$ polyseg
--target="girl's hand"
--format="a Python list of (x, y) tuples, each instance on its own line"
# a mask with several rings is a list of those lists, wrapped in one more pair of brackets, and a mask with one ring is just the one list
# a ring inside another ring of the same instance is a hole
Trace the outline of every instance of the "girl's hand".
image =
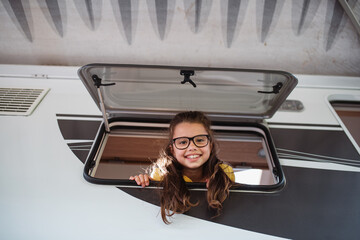
[(143, 186), (141, 187), (149, 186), (149, 176), (146, 174), (141, 174), (134, 176), (130, 176), (129, 180), (135, 180), (137, 184)]

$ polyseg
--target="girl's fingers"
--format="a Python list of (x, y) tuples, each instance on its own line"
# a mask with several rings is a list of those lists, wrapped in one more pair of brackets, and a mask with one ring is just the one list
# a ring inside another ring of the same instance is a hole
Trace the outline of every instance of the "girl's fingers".
[(135, 176), (135, 179), (134, 179), (139, 186), (141, 183), (141, 182), (138, 176)]
[(131, 180), (135, 180), (137, 184), (143, 186), (141, 187), (149, 186), (149, 176), (146, 174), (140, 174), (136, 176), (130, 176), (129, 179)]
[(145, 187), (145, 184), (144, 175), (142, 174), (139, 175), (140, 182), (139, 186), (140, 185), (143, 187)]
[(145, 185), (148, 186), (149, 186), (149, 177), (146, 173), (144, 176), (145, 181)]

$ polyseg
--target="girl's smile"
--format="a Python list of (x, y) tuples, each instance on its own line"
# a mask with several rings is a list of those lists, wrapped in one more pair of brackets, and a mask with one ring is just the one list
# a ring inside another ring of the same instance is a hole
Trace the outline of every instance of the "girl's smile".
[[(173, 152), (174, 156), (178, 161), (178, 162), (184, 166), (184, 171), (192, 169), (197, 169), (201, 167), (209, 158), (210, 154), (210, 144), (208, 144), (204, 147), (199, 148), (191, 140), (189, 145), (186, 149), (180, 150), (173, 146)], [(173, 138), (186, 137), (191, 138), (198, 135), (206, 135), (208, 134), (206, 130), (202, 124), (196, 123), (182, 122), (175, 127), (174, 131)]]
[(197, 155), (192, 154), (190, 155), (184, 156), (187, 158), (191, 160), (196, 160), (202, 155), (196, 154)]

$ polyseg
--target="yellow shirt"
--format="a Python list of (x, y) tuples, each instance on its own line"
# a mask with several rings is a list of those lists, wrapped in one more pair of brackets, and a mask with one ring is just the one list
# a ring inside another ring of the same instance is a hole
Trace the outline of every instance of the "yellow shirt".
[[(226, 164), (220, 164), (220, 166), (227, 175), (233, 182), (235, 181), (235, 177), (234, 172), (232, 167)], [(151, 177), (152, 180), (157, 181), (161, 181), (163, 177), (163, 175), (160, 170), (161, 169), (155, 168), (152, 172), (150, 177)], [(185, 182), (192, 182), (192, 180), (188, 177), (184, 175), (183, 177)]]

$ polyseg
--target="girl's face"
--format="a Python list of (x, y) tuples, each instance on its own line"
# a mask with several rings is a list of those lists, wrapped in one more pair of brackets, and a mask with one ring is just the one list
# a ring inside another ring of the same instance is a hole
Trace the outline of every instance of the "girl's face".
[[(211, 145), (210, 141), (205, 147), (200, 148), (195, 145), (193, 141), (190, 141), (190, 145), (186, 149), (182, 150), (177, 149), (173, 143), (172, 147), (174, 156), (179, 163), (183, 165), (185, 169), (195, 169), (201, 167), (204, 163), (208, 161), (210, 155), (211, 149)], [(206, 130), (202, 124), (196, 123), (182, 122), (176, 126), (174, 130), (173, 139), (181, 137), (187, 137), (191, 138), (198, 135), (206, 135), (208, 134)]]

